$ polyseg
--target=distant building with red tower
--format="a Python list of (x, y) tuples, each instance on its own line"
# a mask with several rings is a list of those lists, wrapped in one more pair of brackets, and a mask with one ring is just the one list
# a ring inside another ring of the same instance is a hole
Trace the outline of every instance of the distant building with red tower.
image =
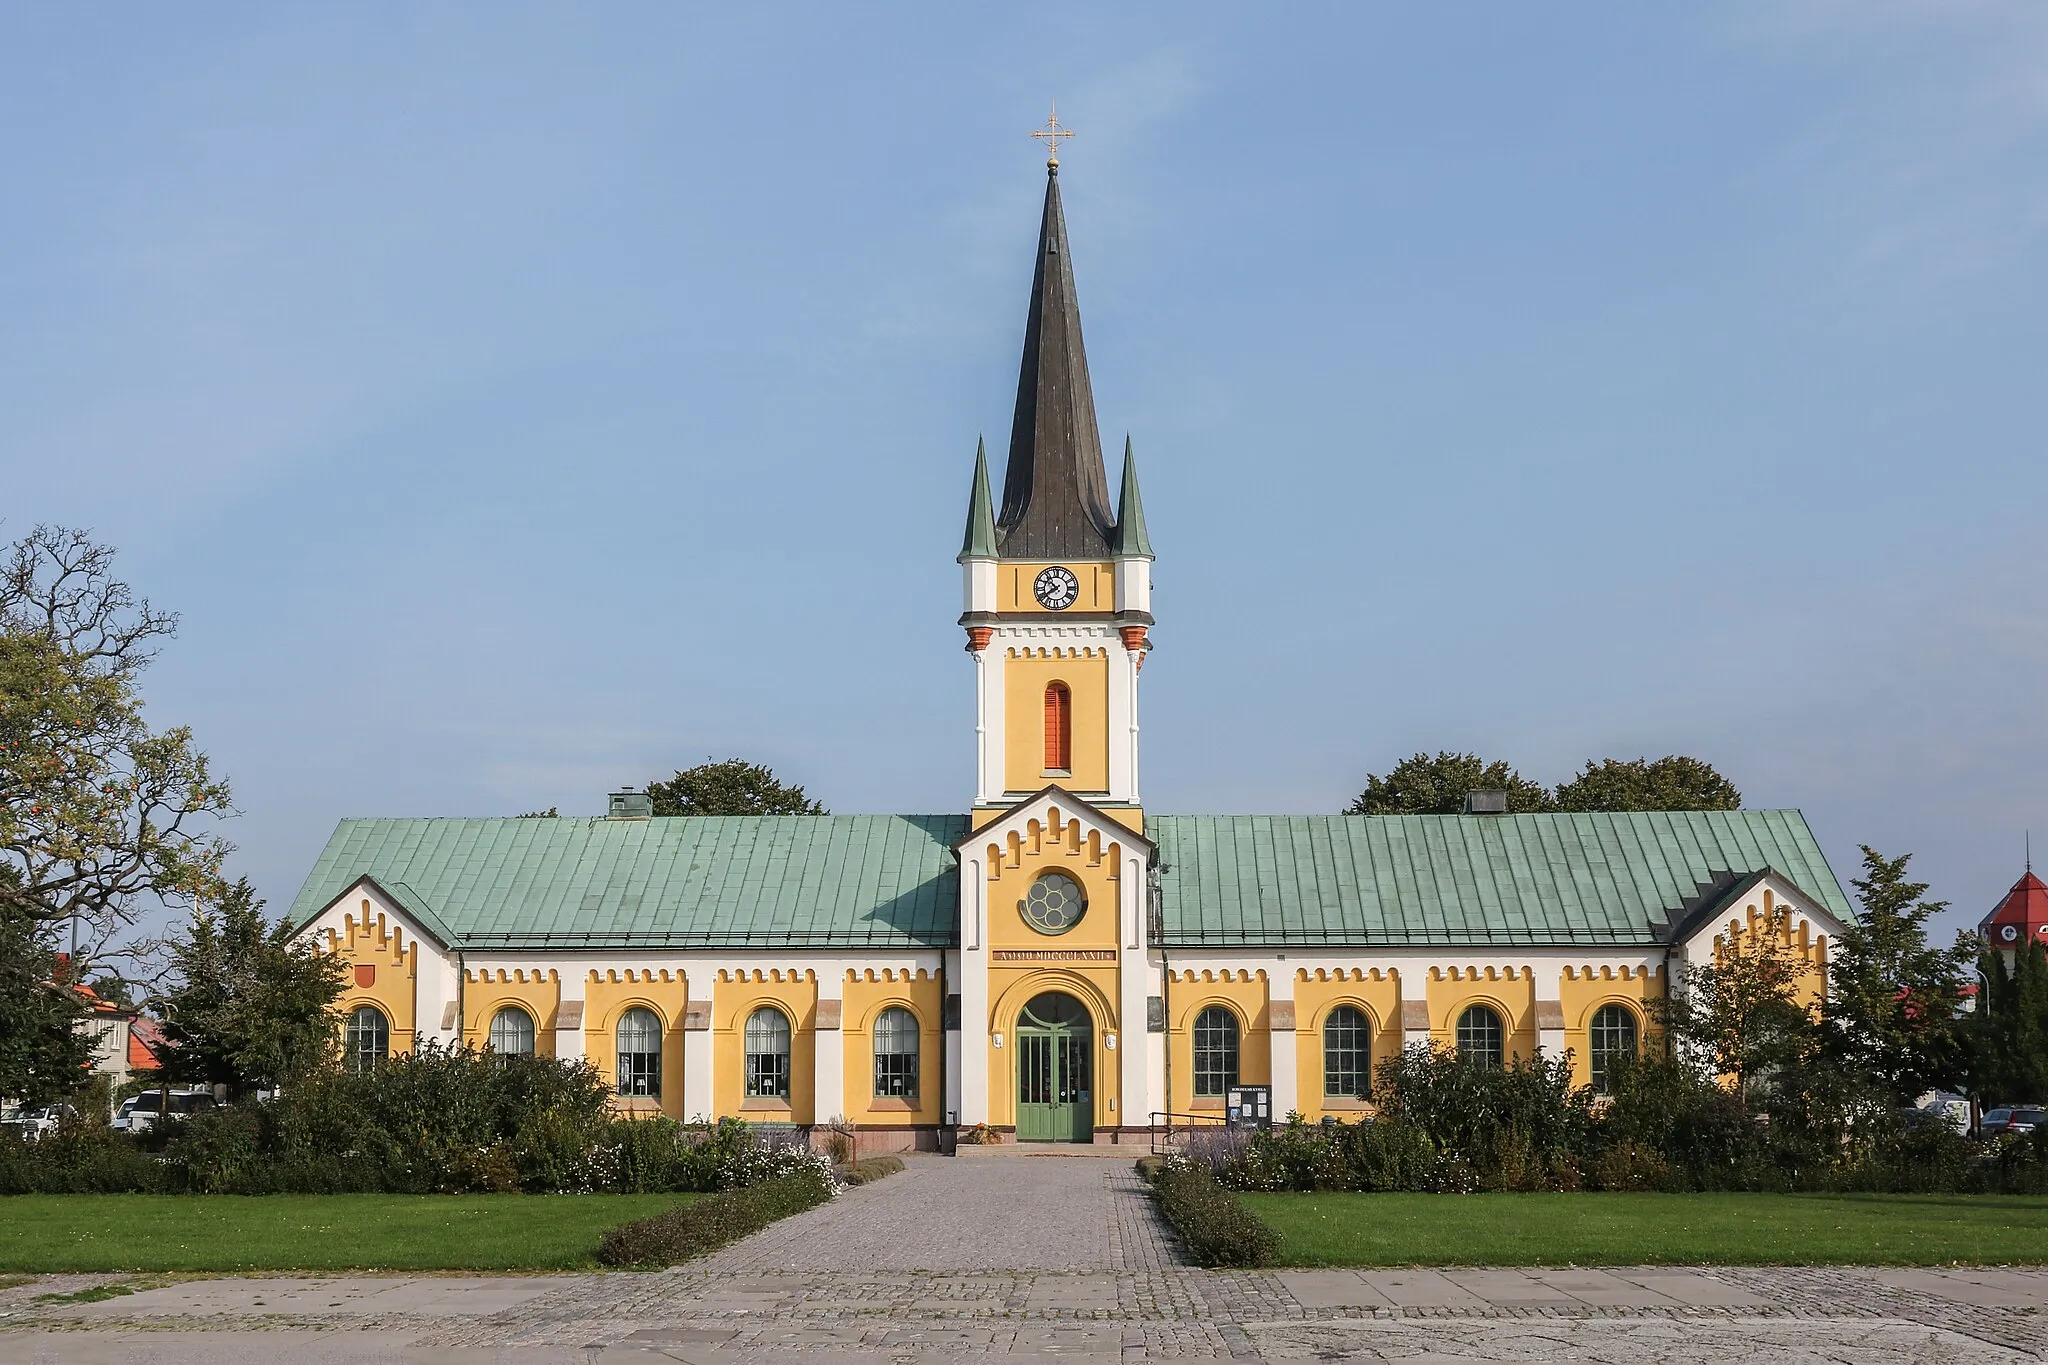
[(2039, 943), (2048, 949), (2048, 886), (2032, 872), (2030, 860), (2027, 870), (1990, 914), (1980, 923), (1979, 930), (1989, 944), (2003, 951), (2008, 969), (2013, 966), (2016, 953), (2027, 943)]

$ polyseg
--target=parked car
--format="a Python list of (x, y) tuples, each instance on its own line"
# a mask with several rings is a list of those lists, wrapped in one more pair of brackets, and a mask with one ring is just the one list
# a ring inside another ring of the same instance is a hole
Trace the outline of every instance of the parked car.
[[(124, 1100), (111, 1125), (118, 1130), (136, 1133), (150, 1131), (156, 1126), (165, 1098), (162, 1091), (153, 1089)], [(208, 1111), (218, 1106), (210, 1091), (188, 1089), (171, 1092), (169, 1114), (172, 1121), (179, 1121), (194, 1113)]]
[(1990, 1137), (2002, 1134), (2026, 1135), (2033, 1132), (2037, 1126), (2048, 1125), (2048, 1109), (2032, 1106), (1997, 1107), (1985, 1112), (1980, 1119), (1979, 1132), (1980, 1137)]
[(1916, 1109), (1908, 1111), (1907, 1127), (1946, 1126), (1959, 1135), (1970, 1132), (1970, 1102), (1965, 1096), (1936, 1092), (1922, 1098)]
[(17, 1109), (0, 1121), (0, 1130), (32, 1140), (54, 1131), (63, 1120), (75, 1116), (76, 1112), (69, 1104), (55, 1104), (33, 1109)]

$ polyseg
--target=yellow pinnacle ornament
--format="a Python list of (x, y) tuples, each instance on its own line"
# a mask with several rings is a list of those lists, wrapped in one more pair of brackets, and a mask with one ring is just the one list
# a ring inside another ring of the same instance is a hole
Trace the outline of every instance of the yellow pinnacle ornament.
[(1072, 131), (1061, 126), (1057, 120), (1056, 102), (1049, 102), (1050, 112), (1047, 125), (1042, 129), (1032, 132), (1031, 137), (1044, 140), (1049, 154), (1047, 164), (1051, 168), (1057, 168), (1058, 164), (1057, 150), (1059, 145), (1058, 139), (1075, 136)]

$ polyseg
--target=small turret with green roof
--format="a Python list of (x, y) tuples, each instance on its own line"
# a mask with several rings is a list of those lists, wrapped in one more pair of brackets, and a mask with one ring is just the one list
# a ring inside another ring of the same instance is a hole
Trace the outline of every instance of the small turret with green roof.
[(1112, 540), (1112, 554), (1119, 558), (1141, 558), (1149, 560), (1155, 557), (1149, 541), (1141, 500), (1131, 438), (1127, 435), (1121, 488), (1118, 507), (1118, 517)]
[(959, 562), (975, 559), (993, 559), (997, 557), (994, 510), (985, 454), (985, 441), (978, 440), (976, 462), (962, 550), (957, 558)]

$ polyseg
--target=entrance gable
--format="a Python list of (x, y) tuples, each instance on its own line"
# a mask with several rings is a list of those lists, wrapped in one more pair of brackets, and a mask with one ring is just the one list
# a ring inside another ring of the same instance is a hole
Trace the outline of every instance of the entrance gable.
[[(1112, 964), (1121, 952), (1142, 949), (1145, 942), (1145, 889), (1153, 845), (1144, 836), (1063, 789), (1053, 786), (1018, 804), (956, 844), (962, 867), (961, 947), (968, 951), (991, 951), (999, 956), (1042, 953), (1046, 960), (1075, 961), (1082, 952), (1100, 952)], [(1009, 961), (1028, 962), (1031, 956), (1009, 957)]]

